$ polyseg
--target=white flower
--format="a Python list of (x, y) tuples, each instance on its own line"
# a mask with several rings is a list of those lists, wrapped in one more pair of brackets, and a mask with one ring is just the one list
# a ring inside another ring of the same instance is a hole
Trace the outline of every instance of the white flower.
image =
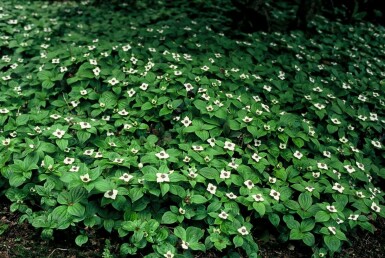
[(93, 154), (94, 150), (95, 149), (87, 149), (89, 150), (85, 150), (83, 154), (89, 156), (91, 156)]
[(81, 122), (79, 123), (81, 127), (81, 129), (87, 129), (91, 128), (91, 124), (87, 122)]
[(360, 198), (365, 198), (366, 197), (361, 191), (357, 191), (356, 194), (357, 197)]
[(215, 145), (215, 140), (216, 142), (215, 138), (209, 138), (207, 141), (211, 147), (214, 147)]
[(246, 180), (244, 183), (244, 184), (248, 189), (252, 189), (254, 187), (254, 183), (250, 180)]
[(75, 158), (72, 158), (66, 157), (63, 162), (65, 162), (63, 163), (69, 165), (72, 164), (75, 160)]
[(326, 206), (326, 209), (330, 212), (334, 213), (337, 212), (337, 208), (336, 210), (335, 206), (331, 205), (327, 205), (329, 206)]
[(335, 183), (333, 187), (332, 188), (332, 189), (337, 191), (341, 193), (342, 193), (345, 188), (340, 184), (339, 183)]
[(130, 113), (128, 112), (124, 109), (123, 109), (119, 111), (118, 110), (118, 114), (124, 116), (128, 115)]
[(381, 210), (381, 208), (374, 202), (372, 202), (371, 207), (372, 210), (376, 212), (380, 212)]
[(194, 151), (202, 151), (205, 149), (201, 146), (199, 146), (193, 145), (192, 148)]
[(331, 120), (334, 124), (338, 125), (342, 123), (336, 118), (332, 118)]
[(311, 192), (316, 189), (313, 187), (308, 186), (304, 188), (306, 189), (306, 190), (310, 192)]
[(221, 211), (221, 213), (217, 216), (225, 220), (226, 219), (228, 218), (228, 213), (224, 212), (226, 211)]
[(140, 89), (144, 91), (146, 91), (148, 87), (148, 84), (146, 83), (142, 83), (141, 86), (139, 86)]
[(320, 176), (320, 172), (312, 172), (313, 177), (315, 178), (319, 178)]
[(373, 146), (377, 148), (381, 148), (382, 146), (381, 142), (373, 140), (371, 142)]
[(280, 193), (277, 191), (273, 189), (271, 189), (270, 194), (270, 196), (274, 198), (274, 199), (278, 201), (280, 197)]
[(187, 126), (191, 125), (192, 121), (189, 119), (190, 118), (186, 116), (181, 122), (185, 127), (189, 127)]
[(170, 157), (169, 154), (168, 154), (164, 151), (163, 150), (159, 152), (154, 155), (160, 159), (166, 159)]
[(185, 215), (186, 210), (180, 207), (178, 211), (179, 211), (179, 213), (183, 215), (184, 213)]
[(329, 226), (328, 229), (334, 236), (336, 233), (336, 228), (331, 226)]
[(264, 201), (264, 199), (262, 195), (263, 194), (256, 194), (252, 195), (252, 196), (256, 202), (260, 202)]
[(183, 160), (183, 162), (186, 162), (187, 163), (191, 161), (191, 158), (189, 156), (185, 156)]
[(253, 119), (253, 118), (246, 116), (242, 119), (244, 121), (242, 122), (248, 123), (252, 121)]
[(234, 169), (237, 169), (239, 165), (235, 163), (235, 159), (232, 160), (232, 161), (228, 163), (228, 166)]
[(156, 173), (157, 179), (157, 183), (166, 182), (170, 182), (169, 175), (170, 174), (164, 173)]
[(224, 147), (222, 148), (227, 149), (231, 151), (234, 151), (235, 145), (234, 143), (227, 141), (225, 141), (224, 146)]
[(226, 179), (230, 178), (231, 172), (229, 171), (221, 170), (220, 177), (222, 179)]
[(325, 105), (319, 103), (315, 103), (314, 105), (317, 109), (321, 110), (325, 108)]
[(118, 178), (120, 179), (127, 183), (133, 178), (133, 176), (128, 174), (129, 173), (125, 173), (120, 177)]
[(237, 231), (242, 235), (248, 235), (249, 233), (245, 226), (241, 226), (243, 227), (240, 227)]
[(357, 167), (363, 171), (365, 170), (365, 167), (363, 163), (357, 162), (356, 163)]
[(168, 251), (164, 254), (162, 255), (166, 258), (173, 258), (174, 256), (174, 254), (170, 251)]
[(323, 155), (328, 158), (332, 157), (331, 156), (331, 153), (328, 151), (323, 151)]
[(187, 250), (189, 246), (189, 243), (183, 240), (182, 241), (181, 248), (182, 246), (182, 248)]
[(65, 132), (64, 130), (56, 129), (56, 131), (52, 133), (52, 134), (58, 138), (60, 138), (60, 139), (64, 136)]
[(294, 152), (293, 156), (298, 159), (301, 159), (303, 156), (303, 154), (297, 150), (297, 151)]
[(344, 167), (348, 172), (350, 174), (354, 172), (355, 172), (355, 168), (353, 166), (349, 165), (345, 165)]
[(319, 169), (322, 169), (327, 170), (328, 168), (328, 166), (324, 163), (318, 162), (317, 165)]
[(186, 89), (186, 91), (190, 91), (194, 89), (194, 87), (189, 83), (185, 83), (184, 85)]
[(231, 191), (230, 193), (226, 193), (226, 196), (230, 199), (236, 199), (237, 197), (238, 196), (233, 193)]
[(118, 190), (114, 189), (112, 190), (110, 190), (104, 193), (104, 197), (107, 198), (109, 198), (114, 200), (116, 197), (118, 193)]
[(359, 215), (357, 214), (353, 214), (349, 215), (348, 219), (351, 220), (356, 221), (359, 217)]
[(252, 159), (256, 161), (257, 162), (258, 162), (263, 158), (257, 154), (259, 153), (255, 153), (252, 155)]
[(214, 184), (209, 183), (207, 187), (207, 191), (211, 193), (211, 194), (215, 194), (217, 189), (217, 186), (213, 185)]
[(96, 67), (92, 70), (95, 76), (99, 76), (99, 75), (101, 71), (102, 70), (98, 67)]
[(62, 117), (61, 116), (61, 115), (56, 114), (52, 114), (51, 116), (50, 114), (50, 117), (56, 120)]
[(83, 182), (87, 183), (87, 182), (91, 181), (89, 174), (87, 172), (87, 174), (80, 176), (80, 178)]
[(112, 161), (115, 163), (116, 163), (120, 164), (124, 162), (124, 159), (122, 158), (116, 158)]
[(79, 166), (72, 166), (69, 171), (72, 172), (78, 172), (80, 168)]
[(277, 179), (273, 177), (269, 176), (269, 182), (273, 184), (277, 182), (276, 181)]
[(111, 78), (113, 79), (108, 80), (108, 83), (112, 85), (113, 86), (117, 84), (118, 83), (120, 82), (115, 78)]
[(1, 108), (0, 111), (1, 114), (5, 114), (11, 112), (6, 108)]
[(8, 138), (4, 140), (2, 140), (2, 144), (5, 146), (9, 145), (11, 141), (11, 140), (12, 139)]

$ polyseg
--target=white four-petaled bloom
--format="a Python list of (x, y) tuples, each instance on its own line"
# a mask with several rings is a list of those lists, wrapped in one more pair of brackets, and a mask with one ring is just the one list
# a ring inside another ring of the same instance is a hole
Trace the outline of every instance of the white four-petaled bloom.
[(357, 214), (353, 214), (349, 215), (348, 219), (351, 220), (356, 221), (359, 217), (359, 215)]
[(277, 191), (273, 189), (271, 189), (270, 194), (270, 196), (274, 198), (274, 199), (278, 201), (280, 197), (280, 193)]
[(372, 210), (376, 212), (380, 212), (381, 210), (381, 208), (374, 202), (372, 202), (371, 207)]
[(318, 162), (317, 165), (319, 169), (322, 169), (327, 170), (328, 168), (328, 166), (324, 163)]
[(111, 78), (113, 79), (108, 80), (108, 83), (112, 85), (113, 86), (117, 84), (118, 83), (120, 82), (115, 78)]
[(293, 156), (298, 159), (301, 159), (303, 156), (303, 154), (297, 150), (297, 151), (294, 152)]
[(341, 124), (341, 120), (340, 122), (337, 118), (332, 118), (331, 120), (334, 124), (338, 125)]
[(244, 226), (243, 226), (239, 228), (238, 229), (237, 231), (242, 235), (248, 235), (249, 233), (246, 227)]
[(251, 196), (253, 197), (253, 198), (256, 202), (260, 202), (264, 201), (264, 199), (262, 195), (263, 194), (255, 194)]
[(65, 132), (64, 130), (56, 129), (57, 130), (52, 133), (52, 134), (58, 138), (60, 138), (60, 139), (64, 136)]
[(331, 205), (327, 205), (329, 206), (326, 206), (326, 208), (329, 212), (333, 212), (333, 213), (337, 212), (337, 208), (336, 210), (335, 206)]
[(373, 146), (377, 148), (381, 148), (382, 146), (381, 142), (373, 140), (371, 142)]
[(231, 151), (234, 151), (235, 147), (235, 144), (231, 142), (227, 141), (225, 141), (224, 146), (224, 147), (222, 148), (227, 149)]
[(81, 122), (79, 123), (82, 130), (83, 129), (90, 129), (91, 128), (91, 124), (87, 122)]
[(257, 154), (259, 153), (255, 153), (252, 155), (252, 159), (256, 161), (257, 162), (258, 162), (263, 158)]
[(221, 213), (217, 216), (225, 220), (226, 219), (228, 218), (228, 213), (224, 212), (226, 211), (221, 211)]
[(81, 177), (80, 178), (83, 182), (87, 183), (87, 182), (91, 181), (91, 179), (88, 173), (84, 175), (79, 176)]
[(353, 166), (349, 165), (345, 165), (344, 167), (348, 172), (350, 174), (354, 172), (355, 172), (355, 168)]
[(231, 191), (230, 193), (226, 193), (226, 196), (230, 199), (236, 199), (237, 197), (238, 196), (233, 193)]
[(166, 182), (170, 182), (169, 175), (170, 174), (164, 173), (156, 173), (157, 179), (157, 183)]
[(333, 187), (332, 188), (332, 189), (337, 191), (341, 193), (343, 192), (345, 188), (340, 184), (339, 183), (335, 183)]
[(221, 170), (220, 174), (220, 178), (222, 179), (226, 179), (230, 178), (231, 172), (229, 171)]
[(242, 119), (244, 121), (242, 122), (248, 123), (252, 121), (253, 119), (253, 118), (246, 116)]
[(112, 190), (110, 190), (104, 193), (104, 197), (107, 198), (114, 199), (112, 200), (116, 199), (117, 193), (118, 195), (118, 190), (114, 189)]
[(190, 117), (185, 116), (183, 120), (181, 120), (181, 122), (185, 127), (189, 127), (187, 126), (191, 125), (192, 121), (188, 118)]
[(254, 183), (250, 180), (246, 180), (244, 183), (245, 185), (248, 189), (252, 189), (254, 187)]
[(207, 187), (207, 191), (211, 193), (211, 194), (215, 194), (217, 189), (217, 186), (213, 185), (214, 184), (209, 183)]
[(66, 157), (63, 162), (63, 163), (68, 165), (72, 164), (75, 160), (75, 158)]
[(166, 258), (173, 258), (174, 256), (174, 254), (170, 251), (168, 251), (164, 254), (162, 255)]
[(328, 229), (334, 236), (336, 233), (336, 228), (331, 226), (329, 226)]
[(165, 159), (169, 158), (169, 154), (168, 154), (164, 151), (163, 150), (159, 152), (154, 155), (160, 159)]
[(128, 182), (133, 178), (133, 176), (128, 174), (129, 173), (125, 173), (120, 177), (118, 178), (120, 179), (127, 183)]

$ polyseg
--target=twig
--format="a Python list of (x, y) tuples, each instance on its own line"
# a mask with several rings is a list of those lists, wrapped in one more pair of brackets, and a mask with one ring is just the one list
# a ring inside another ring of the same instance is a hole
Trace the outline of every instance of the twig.
[(50, 258), (53, 253), (57, 250), (63, 251), (67, 251), (68, 249), (61, 248), (57, 248), (53, 250), (47, 258)]

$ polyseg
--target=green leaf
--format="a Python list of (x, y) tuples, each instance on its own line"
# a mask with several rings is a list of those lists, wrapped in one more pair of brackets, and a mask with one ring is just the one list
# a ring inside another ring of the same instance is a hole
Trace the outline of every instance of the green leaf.
[(272, 213), (273, 214), (269, 214), (268, 219), (269, 217), (269, 221), (276, 227), (278, 227), (278, 226), (280, 222), (280, 218), (278, 214)]
[(88, 242), (88, 236), (86, 235), (78, 235), (75, 239), (75, 241), (76, 245), (81, 246), (84, 244)]
[(204, 196), (200, 195), (193, 195), (190, 200), (192, 204), (193, 203), (196, 204), (200, 204), (204, 203), (208, 201)]
[(328, 235), (324, 236), (324, 241), (326, 245), (329, 249), (331, 252), (335, 252), (339, 249), (341, 245), (341, 241), (336, 237), (331, 235)]
[(84, 215), (85, 211), (85, 207), (79, 203), (75, 203), (72, 205), (68, 206), (68, 213), (74, 216), (81, 217)]
[(303, 237), (303, 233), (298, 229), (295, 228), (291, 230), (290, 233), (290, 239), (293, 240), (301, 240)]
[(103, 223), (103, 225), (106, 230), (106, 231), (111, 232), (112, 232), (112, 230), (114, 226), (115, 223), (113, 219), (105, 219)]
[(90, 137), (91, 135), (92, 134), (86, 131), (77, 131), (76, 134), (80, 144), (81, 144), (85, 143)]
[(183, 227), (179, 226), (175, 228), (174, 227), (174, 232), (175, 236), (176, 236), (181, 239), (185, 241), (187, 240), (186, 237), (186, 231)]
[(195, 131), (195, 133), (202, 141), (206, 141), (210, 136), (209, 137), (209, 132), (207, 131)]
[(266, 209), (265, 204), (257, 202), (254, 202), (253, 204), (253, 208), (257, 211), (261, 218), (262, 217), (263, 217), (266, 211)]
[(315, 242), (315, 238), (313, 234), (309, 232), (308, 232), (304, 233), (302, 240), (303, 240), (303, 241), (306, 245), (311, 247), (314, 246)]
[(242, 246), (244, 242), (243, 237), (238, 235), (233, 238), (233, 242), (236, 248)]
[(205, 167), (199, 170), (199, 174), (208, 179), (215, 179), (219, 177), (219, 173), (216, 169), (208, 167)]
[(312, 206), (312, 197), (310, 193), (306, 192), (299, 194), (298, 202), (302, 209), (306, 211), (307, 210)]
[(315, 221), (318, 222), (325, 222), (329, 220), (330, 219), (330, 215), (327, 212), (323, 211), (318, 211), (315, 216)]
[(161, 220), (163, 224), (172, 224), (176, 222), (177, 220), (177, 215), (170, 211), (168, 211), (164, 213)]

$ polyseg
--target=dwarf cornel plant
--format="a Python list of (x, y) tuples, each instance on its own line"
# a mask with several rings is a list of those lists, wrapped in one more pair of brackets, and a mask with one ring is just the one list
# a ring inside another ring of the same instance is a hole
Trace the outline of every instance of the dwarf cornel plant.
[[(52, 238), (54, 231), (70, 229), (77, 231), (76, 243), (83, 246), (88, 240), (91, 229), (104, 230), (120, 236), (120, 251), (122, 255), (145, 254), (149, 257), (191, 257), (195, 254), (208, 251), (219, 252), (226, 257), (258, 257), (258, 242), (263, 231), (268, 229), (281, 241), (297, 240), (312, 248), (315, 258), (339, 252), (341, 247), (358, 228), (374, 232), (372, 222), (379, 216), (385, 217), (384, 194), (381, 189), (385, 177), (384, 150), (385, 29), (364, 22), (353, 26), (327, 20), (317, 15), (309, 25), (315, 33), (308, 39), (301, 31), (243, 34), (234, 40), (230, 30), (220, 23), (225, 20), (216, 4), (199, 2), (207, 7), (201, 14), (192, 11), (180, 1), (150, 1), (134, 5), (123, 3), (99, 7), (91, 1), (76, 2), (2, 1), (0, 5), (0, 92), (0, 192), (12, 202), (10, 211), (22, 214), (20, 220), (29, 222), (47, 239)], [(284, 17), (285, 10), (277, 9), (273, 11), (273, 17)]]

